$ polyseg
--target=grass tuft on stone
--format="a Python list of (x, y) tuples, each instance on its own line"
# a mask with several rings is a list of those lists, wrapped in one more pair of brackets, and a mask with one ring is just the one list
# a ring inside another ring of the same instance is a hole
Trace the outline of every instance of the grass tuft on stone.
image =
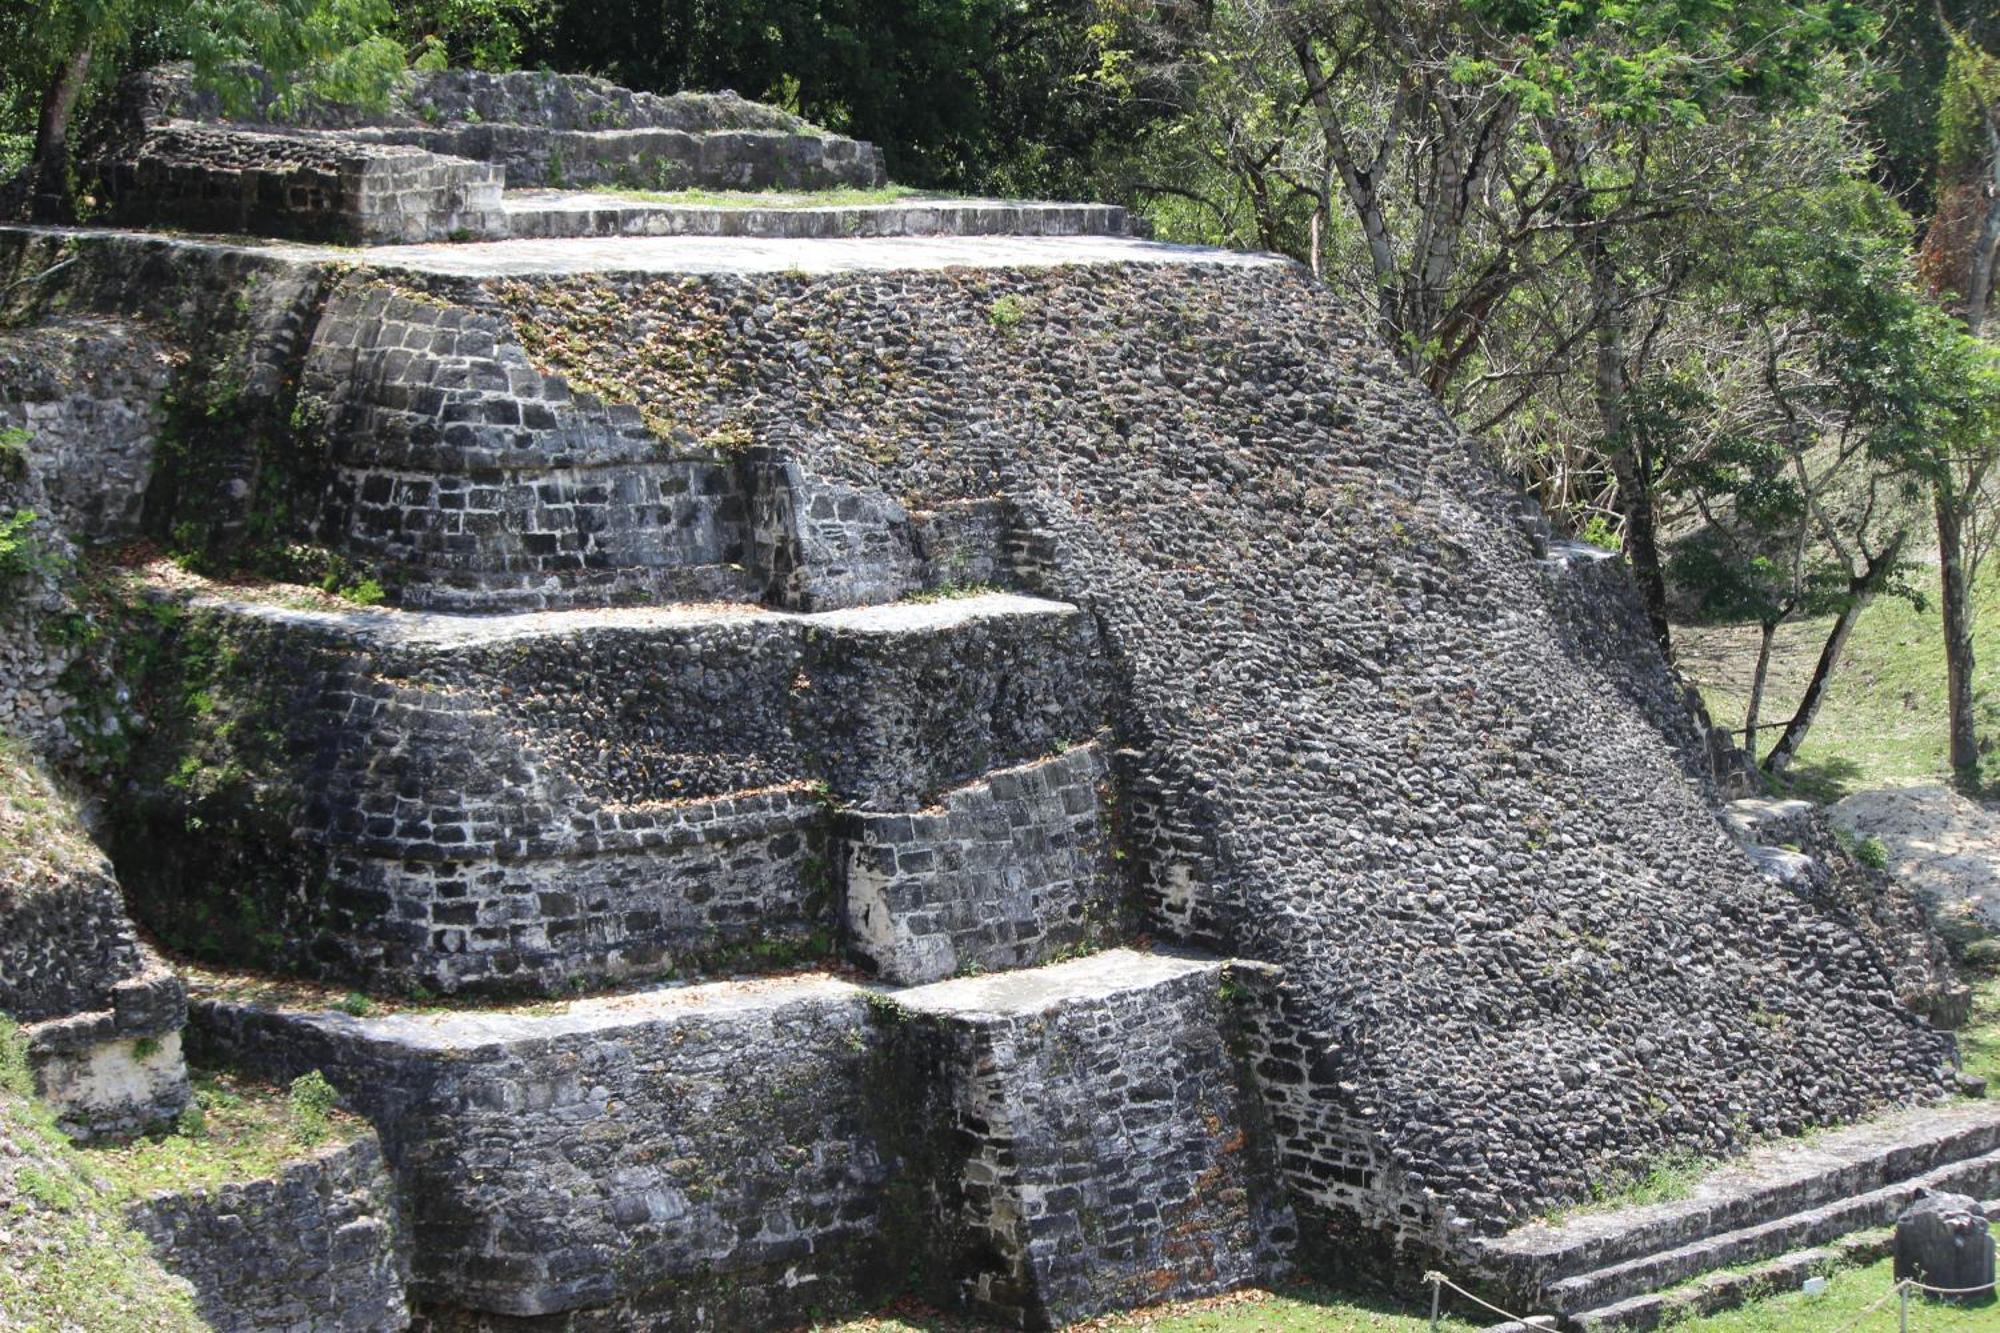
[(270, 1086), (225, 1072), (192, 1070), (194, 1090), (190, 1113), (184, 1114), (173, 1132), (150, 1135), (130, 1142), (82, 1149), (80, 1158), (118, 1199), (140, 1199), (162, 1191), (214, 1186), (272, 1177), (304, 1153), (351, 1141), (368, 1131), (366, 1122), (333, 1106), (332, 1088), (318, 1074), (306, 1074), (289, 1089)]

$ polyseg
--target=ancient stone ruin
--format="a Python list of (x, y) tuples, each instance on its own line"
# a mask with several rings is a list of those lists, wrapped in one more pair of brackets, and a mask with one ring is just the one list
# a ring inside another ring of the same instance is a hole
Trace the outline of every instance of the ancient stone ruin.
[[(0, 230), (0, 424), (29, 431), (9, 504), (51, 514), (64, 542), (126, 552), (13, 603), (3, 685), (30, 740), (98, 785), (94, 822), (136, 919), (190, 980), (185, 1045), (194, 1058), (282, 1081), (318, 1069), (378, 1133), (380, 1154), (326, 1155), (274, 1202), (161, 1204), (143, 1229), (233, 1328), (293, 1327), (233, 1287), (292, 1270), (336, 1275), (303, 1319), (318, 1328), (598, 1329), (767, 1327), (911, 1293), (1018, 1328), (1307, 1273), (1389, 1279), (1435, 1265), (1511, 1306), (1646, 1327), (1683, 1277), (1869, 1243), (1923, 1189), (2000, 1194), (2000, 1109), (1956, 1100), (1955, 985), (1913, 907), (1798, 808), (1723, 805), (1705, 732), (1648, 636), (1620, 569), (1559, 541), (1338, 301), (1289, 262), (1139, 241), (1115, 209), (938, 201), (738, 209), (546, 192), (556, 182), (816, 187), (880, 182), (876, 153), (734, 98), (658, 98), (552, 76), (428, 75), (375, 119), (302, 111), (224, 125), (170, 73), (137, 89), (134, 137), (98, 164), (115, 226)], [(0, 907), (0, 1010), (85, 1014), (91, 1051), (178, 1025), (178, 980), (148, 981), (147, 1027), (119, 1026), (123, 977), (159, 977), (97, 870)], [(1762, 1145), (1686, 1203), (1537, 1220), (1672, 1159)], [(22, 954), (17, 920), (112, 943)], [(310, 1195), (354, 1221), (298, 1227)]]

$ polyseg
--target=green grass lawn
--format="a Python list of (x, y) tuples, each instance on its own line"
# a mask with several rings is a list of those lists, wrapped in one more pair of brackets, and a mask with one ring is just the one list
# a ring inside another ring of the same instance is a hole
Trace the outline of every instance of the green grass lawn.
[[(1256, 1291), (1102, 1317), (1073, 1327), (1084, 1330), (1146, 1330), (1150, 1333), (1430, 1333), (1427, 1298), (1420, 1293), (1407, 1304), (1302, 1286), (1274, 1292)], [(1810, 1297), (1796, 1290), (1770, 1296), (1746, 1306), (1670, 1325), (1687, 1333), (1838, 1333), (1852, 1326), (1856, 1333), (1885, 1333), (1898, 1327), (1898, 1301), (1892, 1297), (1892, 1264), (1885, 1259), (1868, 1267), (1836, 1271), (1824, 1292)], [(2000, 1306), (1966, 1309), (1911, 1300), (1909, 1318), (1910, 1333), (1991, 1333), (2000, 1328)], [(911, 1309), (829, 1326), (833, 1333), (983, 1333), (984, 1326)], [(1498, 1321), (1457, 1304), (1437, 1326), (1448, 1333), (1471, 1333)]]
[[(1947, 776), (1944, 666), (1933, 571), (1917, 570), (1912, 581), (1929, 599), (1922, 612), (1903, 599), (1879, 598), (1861, 614), (1794, 769), (1801, 795), (1833, 800), (1852, 791), (1887, 784), (1942, 780)], [(1717, 724), (1741, 728), (1758, 639), (1756, 627), (1676, 627), (1676, 653), (1683, 671), (1696, 682)], [(1809, 677), (1831, 621), (1828, 617), (1780, 627), (1760, 723), (1789, 718)], [(2000, 701), (1992, 687), (2000, 664), (2000, 562), (1989, 562), (1975, 589), (1975, 686), (1981, 707), (1983, 734), (2000, 735)], [(1781, 733), (1760, 728), (1761, 750), (1768, 750)]]

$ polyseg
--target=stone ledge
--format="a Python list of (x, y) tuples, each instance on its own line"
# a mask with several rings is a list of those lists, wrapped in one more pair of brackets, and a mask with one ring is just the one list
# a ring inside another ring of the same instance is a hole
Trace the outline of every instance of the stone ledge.
[(701, 206), (586, 192), (509, 190), (503, 201), (511, 237), (525, 239), (694, 236), (787, 239), (858, 237), (985, 236), (1125, 236), (1132, 227), (1124, 209), (1113, 205), (1053, 203), (978, 199), (907, 200), (877, 205), (783, 205)]
[[(1283, 1277), (1296, 1231), (1270, 1178), (1235, 1052), (1222, 960), (1144, 955), (1120, 949), (1010, 978), (977, 978), (893, 993), (823, 973), (678, 986), (513, 1009), (354, 1016), (198, 998), (194, 1030), (205, 1054), (278, 1081), (317, 1067), (377, 1126), (410, 1200), (416, 1297), (449, 1325), (454, 1313), (574, 1318), (587, 1327), (702, 1329), (768, 1325), (900, 1291), (920, 1253), (948, 1261), (932, 1272), (978, 1275), (940, 1295), (995, 1310), (1014, 1308), (1034, 1327), (1085, 1312)], [(931, 1114), (959, 1101), (979, 1106), (991, 1153), (960, 1161), (967, 1139)], [(922, 1179), (966, 1205), (934, 1219), (915, 1198)], [(975, 1231), (992, 1243), (961, 1247)]]
[(1700, 1274), (1774, 1256), (1787, 1250), (1829, 1243), (1859, 1230), (1890, 1225), (1909, 1204), (1927, 1193), (1970, 1193), (1981, 1197), (2000, 1188), (2000, 1151), (1949, 1164), (1910, 1179), (1771, 1221), (1699, 1240), (1687, 1245), (1560, 1280), (1546, 1287), (1542, 1302), (1568, 1313), (1604, 1305), (1677, 1283)]
[(1079, 959), (1031, 969), (949, 980), (894, 992), (895, 1004), (914, 1013), (946, 1017), (978, 1026), (1008, 1022), (1046, 1012), (1064, 1005), (1112, 999), (1197, 974), (1209, 974), (1220, 988), (1222, 960), (1115, 948)]
[(754, 606), (678, 606), (582, 609), (490, 615), (408, 611), (332, 611), (295, 608), (260, 602), (206, 598), (197, 604), (253, 619), (329, 632), (376, 645), (442, 649), (485, 646), (596, 631), (626, 631), (670, 635), (719, 626), (767, 625), (875, 636), (932, 633), (998, 619), (1044, 616), (1071, 617), (1081, 614), (1073, 604), (1018, 594), (998, 592), (819, 612), (789, 612)]

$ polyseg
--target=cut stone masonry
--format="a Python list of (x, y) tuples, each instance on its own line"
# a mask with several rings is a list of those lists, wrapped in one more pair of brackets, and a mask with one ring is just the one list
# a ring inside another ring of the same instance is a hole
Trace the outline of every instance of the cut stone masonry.
[[(1830, 853), (1810, 883), (1767, 880), (1718, 823), (1717, 772), (1613, 565), (1553, 545), (1394, 362), (1291, 267), (1109, 238), (536, 241), (378, 248), (363, 264), (332, 251), (0, 232), (27, 310), (130, 319), (159, 271), (191, 273), (163, 344), (249, 292), (245, 392), (287, 423), (300, 460), (325, 467), (280, 534), (379, 578), (400, 610), (301, 610), (267, 594), (201, 595), (167, 572), (134, 590), (166, 638), (144, 690), (149, 724), (112, 819), (114, 851), (146, 919), (196, 946), (378, 991), (483, 991), (489, 1008), (351, 1016), (212, 992), (197, 1003), (197, 1049), (280, 1080), (319, 1067), (376, 1126), (411, 1213), (412, 1301), (440, 1328), (630, 1329), (763, 1327), (917, 1288), (1022, 1327), (1286, 1274), (1490, 1259), (1509, 1227), (1671, 1152), (1710, 1153), (1947, 1094), (1954, 1052), (1910, 1005), (1919, 959), (1886, 892)], [(1527, 1282), (1615, 1306), (1671, 1278), (1868, 1218), (1915, 1178), (1975, 1178), (1990, 1146), (1937, 1120), (1820, 1162), (1756, 1207), (1716, 1212), (1727, 1239), (1679, 1223)], [(578, 84), (468, 82), (362, 142), (466, 131), (464, 105), (544, 97), (554, 132), (585, 135), (623, 103)], [(838, 946), (900, 992), (819, 974), (659, 985), (682, 971), (818, 956)], [(497, 999), (615, 982), (651, 988), (511, 1010)], [(276, 454), (249, 446), (217, 468), (250, 495)], [(795, 134), (761, 125), (631, 125), (649, 134)], [(177, 494), (156, 477), (144, 517), (171, 530)], [(1146, 935), (1205, 957), (1108, 948)]]

